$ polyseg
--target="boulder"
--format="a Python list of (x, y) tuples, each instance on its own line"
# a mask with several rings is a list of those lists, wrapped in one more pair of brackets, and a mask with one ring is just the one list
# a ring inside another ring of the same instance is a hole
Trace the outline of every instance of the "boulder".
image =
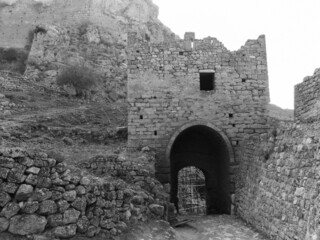
[(43, 232), (47, 223), (47, 222), (46, 218), (42, 216), (32, 215), (17, 215), (10, 219), (10, 221), (9, 232), (13, 234), (24, 235), (39, 233)]

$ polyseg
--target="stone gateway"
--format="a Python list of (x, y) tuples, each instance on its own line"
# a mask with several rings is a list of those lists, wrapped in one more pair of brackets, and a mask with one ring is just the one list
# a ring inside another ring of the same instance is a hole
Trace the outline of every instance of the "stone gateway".
[(256, 40), (248, 40), (245, 45), (237, 51), (232, 52), (225, 48), (217, 39), (210, 37), (200, 40), (196, 39), (194, 33), (188, 32), (183, 40), (158, 43), (150, 43), (146, 38), (135, 33), (128, 33), (128, 101), (129, 105), (128, 124), (128, 148), (136, 148), (147, 146), (157, 149), (158, 157), (156, 165), (157, 177), (162, 183), (171, 182), (171, 196), (174, 200), (177, 193), (177, 176), (180, 169), (191, 165), (203, 170), (207, 181), (206, 186), (208, 195), (207, 204), (207, 212), (231, 213), (233, 208), (232, 200), (235, 189), (235, 174), (238, 168), (242, 141), (249, 135), (264, 133), (268, 130), (267, 105), (269, 101), (268, 78), (265, 37), (261, 36)]

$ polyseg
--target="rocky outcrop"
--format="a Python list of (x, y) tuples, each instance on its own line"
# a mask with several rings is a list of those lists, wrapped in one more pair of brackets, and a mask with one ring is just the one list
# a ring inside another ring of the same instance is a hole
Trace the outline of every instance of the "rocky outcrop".
[(151, 0), (137, 0), (133, 1), (129, 0), (66, 0), (62, 1), (58, 0), (42, 0), (38, 1), (32, 0), (2, 0), (0, 3), (0, 47), (16, 47), (20, 48), (25, 46), (28, 36), (28, 32), (40, 24), (62, 24), (65, 26), (75, 26), (89, 22), (96, 26), (103, 27), (106, 38), (124, 41), (128, 30), (135, 30), (149, 36), (152, 41), (161, 41), (172, 36), (171, 31), (162, 24), (158, 19), (158, 7), (153, 4)]

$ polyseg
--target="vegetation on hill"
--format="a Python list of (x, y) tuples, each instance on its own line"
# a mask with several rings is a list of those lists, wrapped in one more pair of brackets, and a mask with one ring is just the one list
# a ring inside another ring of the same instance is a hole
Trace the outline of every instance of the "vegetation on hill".
[(278, 106), (273, 104), (269, 104), (267, 108), (268, 108), (269, 116), (276, 119), (283, 121), (293, 121), (294, 119), (294, 111), (291, 109), (283, 109), (279, 107)]

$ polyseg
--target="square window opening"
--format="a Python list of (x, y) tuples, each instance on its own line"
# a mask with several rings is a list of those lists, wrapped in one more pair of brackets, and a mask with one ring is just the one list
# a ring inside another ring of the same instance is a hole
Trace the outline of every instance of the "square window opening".
[(214, 85), (215, 77), (214, 73), (200, 73), (200, 90), (205, 91), (215, 90), (214, 89)]

